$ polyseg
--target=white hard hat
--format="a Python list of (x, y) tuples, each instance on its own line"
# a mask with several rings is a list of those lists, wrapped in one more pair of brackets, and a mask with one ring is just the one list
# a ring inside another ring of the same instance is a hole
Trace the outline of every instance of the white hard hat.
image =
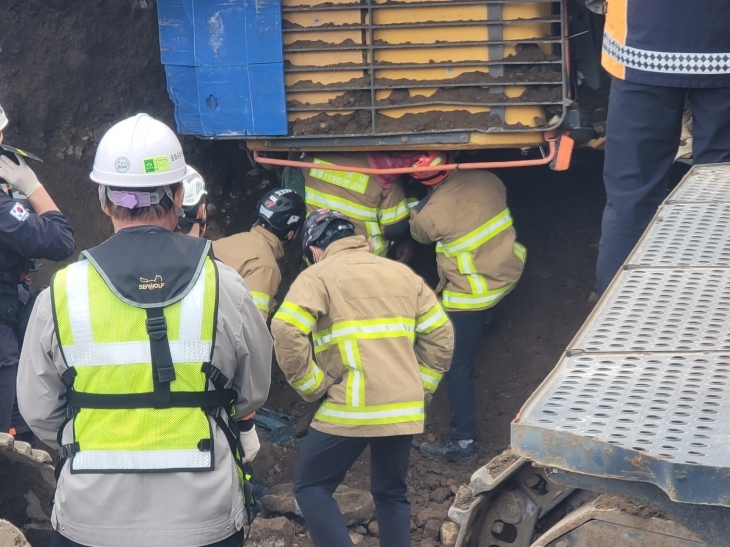
[(8, 124), (8, 120), (6, 116), (2, 107), (1, 105), (0, 107), (0, 131), (2, 131)]
[(140, 114), (119, 122), (108, 130), (101, 140), (96, 153), (93, 170), (90, 176), (91, 180), (102, 185), (131, 188), (159, 187), (181, 182), (187, 176), (187, 169), (181, 145), (174, 132), (163, 123), (145, 114)]
[(187, 166), (188, 174), (184, 180), (182, 181), (185, 191), (182, 207), (186, 209), (192, 207), (193, 207), (199, 204), (203, 196), (207, 194), (206, 186), (204, 180), (197, 170), (190, 166)]

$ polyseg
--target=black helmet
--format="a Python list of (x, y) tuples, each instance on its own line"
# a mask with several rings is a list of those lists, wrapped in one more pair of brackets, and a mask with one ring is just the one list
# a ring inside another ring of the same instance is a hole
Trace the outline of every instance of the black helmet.
[(303, 198), (293, 190), (280, 188), (269, 191), (259, 200), (257, 207), (258, 219), (268, 230), (281, 239), (283, 239), (289, 231), (300, 229), (306, 216), (306, 207)]
[(335, 239), (334, 236), (347, 237), (353, 235), (355, 228), (351, 221), (345, 216), (338, 212), (326, 209), (322, 209), (311, 213), (304, 223), (302, 235), (302, 240), (303, 256), (311, 263), (315, 262), (309, 246), (315, 246), (324, 249), (329, 243)]

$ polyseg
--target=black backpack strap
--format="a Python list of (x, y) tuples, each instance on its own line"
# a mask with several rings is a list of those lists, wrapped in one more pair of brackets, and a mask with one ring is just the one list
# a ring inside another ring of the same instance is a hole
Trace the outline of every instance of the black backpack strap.
[(166, 321), (162, 307), (146, 308), (146, 328), (149, 336), (152, 367), (153, 371), (154, 401), (154, 408), (171, 408), (170, 382), (174, 381), (176, 377), (168, 338)]

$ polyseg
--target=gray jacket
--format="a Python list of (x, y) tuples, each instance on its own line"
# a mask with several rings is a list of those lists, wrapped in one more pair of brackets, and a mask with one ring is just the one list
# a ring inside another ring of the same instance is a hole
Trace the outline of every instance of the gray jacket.
[[(244, 525), (245, 515), (234, 462), (224, 434), (213, 424), (215, 471), (195, 473), (121, 474), (71, 474), (65, 465), (58, 483), (51, 523), (60, 533), (75, 542), (96, 547), (196, 547), (222, 541)], [(262, 406), (269, 394), (272, 340), (261, 314), (254, 304), (249, 289), (235, 270), (217, 261), (219, 276), (219, 304), (213, 363), (229, 378), (240, 395), (235, 407), (237, 419), (241, 419)], [(65, 387), (60, 376), (67, 368), (60, 351), (54, 328), (50, 290), (45, 290), (38, 298), (31, 317), (21, 355), (17, 382), (19, 407), (31, 429), (46, 444), (56, 447), (56, 435), (65, 418)], [(72, 442), (72, 423), (64, 431), (63, 444)]]

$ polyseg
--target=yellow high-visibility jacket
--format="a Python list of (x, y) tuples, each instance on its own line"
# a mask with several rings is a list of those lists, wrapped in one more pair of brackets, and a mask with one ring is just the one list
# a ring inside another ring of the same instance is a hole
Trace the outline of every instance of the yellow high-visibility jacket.
[(251, 231), (237, 234), (217, 240), (213, 242), (213, 249), (215, 256), (225, 264), (237, 270), (246, 283), (250, 290), (255, 304), (266, 320), (274, 303), (274, 298), (278, 290), (281, 279), (281, 273), (277, 261), (283, 256), (284, 252), (282, 244), (278, 237), (261, 226), (254, 226)]
[(436, 292), (440, 291), (444, 308), (454, 311), (474, 311), (492, 307), (514, 288), (523, 270), (527, 250), (517, 242), (511, 214), (506, 204), (506, 189), (498, 177), (487, 171), (456, 171), (432, 190), (428, 197), (411, 210), (411, 232), (414, 238), (422, 243), (437, 243), (437, 264), (440, 281)]
[(403, 264), (370, 254), (368, 246), (363, 236), (352, 236), (330, 244), (319, 262), (302, 273), (295, 281), (271, 323), (277, 360), (288, 381), (306, 401), (315, 401), (326, 395), (313, 420), (312, 427), (326, 433), (344, 436), (389, 436), (421, 433), (423, 429), (425, 394), (434, 391), (450, 364), (453, 348), (453, 329), (435, 294), (422, 279)]
[(318, 153), (308, 159), (323, 167), (302, 170), (305, 180), (306, 201), (308, 213), (321, 209), (329, 209), (337, 211), (348, 217), (354, 223), (356, 235), (363, 235), (370, 239), (374, 253), (383, 256), (387, 253), (389, 243), (383, 234), (384, 228), (408, 219), (408, 207), (400, 180), (396, 180), (389, 188), (383, 188), (372, 176), (353, 172), (344, 172), (327, 169), (328, 164), (368, 167), (367, 159), (363, 153)]

